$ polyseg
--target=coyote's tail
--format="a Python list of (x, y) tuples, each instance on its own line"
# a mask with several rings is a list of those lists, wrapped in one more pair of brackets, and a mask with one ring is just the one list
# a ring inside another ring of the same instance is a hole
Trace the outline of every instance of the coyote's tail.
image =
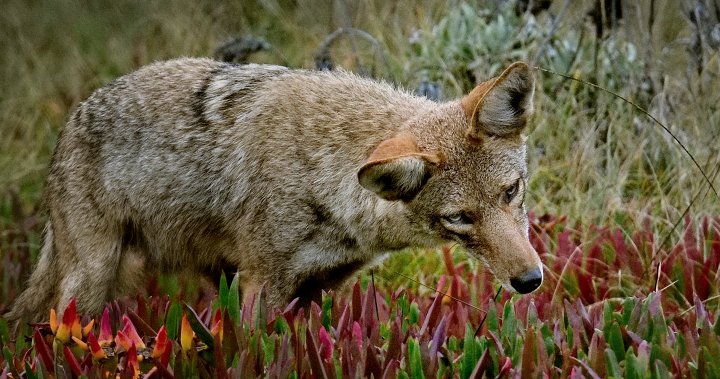
[(37, 265), (28, 282), (28, 286), (19, 296), (15, 301), (13, 307), (4, 317), (8, 320), (14, 321), (19, 320), (30, 322), (40, 322), (48, 319), (50, 309), (55, 306), (57, 282), (59, 279), (53, 268), (57, 266), (55, 260), (53, 228), (49, 220), (45, 226), (43, 243)]

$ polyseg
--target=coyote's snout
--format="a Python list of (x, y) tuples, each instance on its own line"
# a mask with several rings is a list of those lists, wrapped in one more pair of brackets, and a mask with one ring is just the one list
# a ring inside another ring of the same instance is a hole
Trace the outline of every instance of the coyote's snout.
[(148, 273), (185, 270), (210, 276), (214, 280), (223, 269), (238, 272), (245, 295), (264, 285), (271, 303), (278, 305), (299, 296), (304, 302), (318, 299), (323, 288), (333, 288), (381, 255), (411, 246), (430, 247), (455, 240), (486, 264), (504, 286), (524, 294), (532, 291), (542, 283), (542, 264), (528, 241), (528, 222), (524, 205), (528, 177), (524, 138), (521, 133), (532, 110), (533, 78), (527, 64), (515, 63), (497, 77), (481, 84), (462, 99), (439, 104), (346, 72), (318, 72), (259, 65), (235, 65), (203, 59), (182, 59), (149, 65), (102, 88), (79, 106), (59, 139), (47, 180), (46, 199), (49, 215), (39, 261), (26, 290), (15, 303), (10, 318), (42, 319), (50, 307), (62, 308), (75, 296), (80, 312), (97, 312), (108, 299), (137, 290)]

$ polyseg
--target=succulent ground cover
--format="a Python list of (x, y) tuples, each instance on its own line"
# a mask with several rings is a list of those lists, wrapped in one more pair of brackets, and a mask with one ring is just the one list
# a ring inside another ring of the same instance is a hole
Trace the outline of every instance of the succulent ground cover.
[[(259, 293), (252, 304), (240, 304), (233, 277), (223, 278), (216, 289), (184, 277), (150, 278), (146, 295), (115, 300), (101, 316), (74, 315), (72, 310), (48, 309), (48, 323), (15, 327), (0, 319), (0, 377), (296, 377), (631, 377), (720, 377), (720, 261), (720, 178), (720, 91), (720, 42), (716, 41), (717, 2), (691, 0), (642, 2), (624, 8), (622, 18), (598, 25), (595, 16), (576, 2), (554, 1), (548, 11), (535, 12), (521, 7), (522, 2), (417, 0), (403, 4), (376, 0), (338, 1), (331, 7), (306, 6), (271, 0), (230, 2), (165, 0), (150, 2), (117, 1), (107, 7), (67, 0), (8, 0), (0, 13), (0, 80), (0, 296), (0, 313), (6, 310), (21, 289), (37, 255), (44, 217), (41, 196), (48, 163), (58, 134), (71, 110), (95, 89), (121, 75), (152, 61), (180, 56), (208, 56), (231, 36), (245, 36), (258, 47), (248, 61), (311, 68), (318, 61), (392, 81), (400, 86), (439, 99), (455, 99), (514, 60), (526, 60), (536, 67), (536, 112), (528, 130), (530, 236), (545, 265), (545, 283), (536, 293), (522, 297), (500, 290), (483, 266), (452, 245), (441, 251), (410, 251), (393, 256), (373, 271), (360, 274), (344, 291), (326, 293), (321, 304), (270, 310)], [(330, 45), (327, 38), (341, 26), (365, 30), (373, 39), (341, 35)], [(611, 93), (566, 77), (597, 84)]]
[(488, 273), (455, 260), (449, 247), (440, 252), (443, 268), (432, 291), (422, 287), (406, 288), (359, 280), (344, 293), (326, 293), (321, 303), (304, 308), (291, 303), (284, 309), (268, 309), (262, 290), (251, 304), (240, 304), (236, 279), (222, 277), (217, 297), (201, 297), (192, 304), (163, 297), (125, 299), (109, 304), (102, 316), (92, 319), (76, 315), (73, 302), (58, 321), (55, 310), (49, 310), (49, 322), (20, 329), (31, 339), (11, 338), (7, 324), (0, 320), (0, 336), (3, 348), (1, 377), (106, 377), (113, 374), (122, 377), (233, 377), (262, 376), (275, 378), (296, 377), (515, 377), (521, 375), (556, 377), (718, 377), (720, 364), (715, 358), (720, 351), (720, 313), (718, 309), (718, 260), (720, 256), (720, 219), (705, 219), (700, 225), (686, 224), (684, 239), (667, 250), (654, 251), (653, 234), (643, 230), (626, 237), (618, 228), (592, 228), (584, 244), (576, 238), (583, 233), (562, 220), (546, 217), (533, 219), (532, 242), (547, 265), (547, 280), (539, 291), (523, 297), (496, 290)]

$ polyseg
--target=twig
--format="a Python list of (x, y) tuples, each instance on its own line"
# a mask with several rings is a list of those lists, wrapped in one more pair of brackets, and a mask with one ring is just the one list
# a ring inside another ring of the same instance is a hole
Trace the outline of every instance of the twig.
[(488, 312), (474, 305), (463, 300), (453, 296), (449, 294), (427, 285), (413, 278), (394, 270), (390, 270), (395, 274), (433, 291), (436, 293), (440, 294), (460, 303), (482, 312)]
[[(475, 331), (474, 336), (477, 336), (485, 322), (487, 317), (488, 312), (486, 310), (485, 313), (483, 317)], [(494, 298), (493, 297), (493, 302), (496, 302), (501, 292), (502, 288), (502, 286), (500, 286)]]
[[(701, 302), (704, 304), (708, 302), (713, 300), (720, 299), (720, 295), (715, 295), (713, 296), (708, 298)], [(692, 305), (692, 306), (679, 314), (678, 316), (682, 316), (694, 309), (695, 309), (695, 305)]]

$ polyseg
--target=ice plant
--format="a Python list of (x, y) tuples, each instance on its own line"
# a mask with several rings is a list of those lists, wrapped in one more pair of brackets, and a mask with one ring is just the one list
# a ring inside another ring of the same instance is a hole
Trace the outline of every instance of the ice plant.
[[(91, 330), (92, 330), (93, 325), (95, 325), (95, 320), (90, 320), (85, 327), (82, 328), (82, 335), (86, 337), (90, 334), (92, 334)], [(88, 346), (86, 342), (81, 339), (74, 335), (73, 334), (72, 339), (79, 347), (85, 351), (88, 351)]]
[(50, 312), (50, 318), (49, 322), (52, 333), (55, 335), (57, 331), (58, 327), (58, 325), (56, 313), (55, 309), (51, 309)]
[(78, 315), (76, 309), (76, 301), (74, 297), (72, 299), (66, 308), (63, 314), (61, 323), (58, 326), (56, 315), (54, 310), (51, 310), (50, 318), (51, 329), (53, 329), (53, 325), (56, 325), (55, 330), (55, 338), (64, 344), (69, 342), (72, 336), (79, 338), (82, 338), (82, 332)]
[[(33, 343), (36, 354), (39, 358), (46, 370), (52, 373), (54, 370), (54, 363), (52, 355), (41, 334), (39, 330), (40, 329), (36, 329), (33, 335)], [(2, 377), (4, 372), (0, 373), (0, 377)], [(33, 367), (35, 364), (35, 360), (33, 360)]]
[(100, 333), (97, 339), (100, 347), (104, 347), (112, 345), (113, 340), (113, 336), (112, 331), (110, 326), (109, 311), (107, 307), (104, 310), (100, 323)]
[(220, 308), (218, 308), (215, 313), (213, 318), (212, 325), (210, 333), (214, 336), (218, 336), (220, 343), (222, 343), (223, 337), (223, 321), (222, 312)]
[(92, 332), (89, 332), (87, 336), (87, 341), (92, 355), (94, 360), (99, 361), (108, 357), (105, 352), (99, 343), (98, 340)]
[(186, 352), (190, 350), (192, 344), (192, 340), (194, 336), (194, 333), (188, 320), (186, 314), (183, 314), (181, 321), (180, 341), (183, 352)]
[[(469, 309), (469, 305), (453, 299), (449, 306), (442, 305), (442, 295), (421, 294), (412, 289), (400, 290), (378, 287), (378, 307), (372, 302), (376, 289), (362, 290), (358, 281), (351, 299), (344, 300), (333, 293), (325, 295), (322, 308), (316, 305), (309, 317), (292, 305), (282, 313), (264, 308), (260, 312), (249, 309), (239, 323), (224, 323), (224, 312), (204, 310), (201, 317), (188, 305), (184, 321), (181, 307), (172, 307), (169, 298), (145, 308), (155, 313), (123, 319), (117, 338), (119, 354), (114, 354), (115, 336), (110, 333), (109, 315), (96, 320), (109, 345), (102, 347), (93, 331), (80, 338), (72, 335), (72, 327), (60, 325), (61, 313), (51, 313), (51, 326), (37, 325), (32, 336), (34, 356), (11, 357), (0, 353), (0, 379), (22, 376), (12, 371), (24, 364), (26, 377), (90, 376), (99, 378), (164, 377), (251, 377), (261, 375), (272, 377), (331, 377), (416, 377), (490, 377), (527, 376), (649, 377), (654, 372), (669, 373), (674, 377), (719, 377), (720, 361), (711, 359), (720, 348), (720, 318), (710, 294), (699, 295), (693, 286), (694, 306), (686, 310), (677, 301), (683, 292), (655, 291), (656, 282), (652, 279), (650, 294), (615, 300), (611, 291), (601, 290), (606, 280), (590, 281), (584, 295), (601, 299), (599, 306), (586, 305), (580, 297), (555, 299), (556, 287), (542, 288), (528, 297), (514, 298), (507, 294), (494, 298), (495, 290), (470, 266), (458, 265), (454, 276), (446, 274), (435, 287), (460, 299), (477, 292), (484, 309)], [(591, 266), (587, 263), (598, 262), (605, 244), (623, 245), (612, 230), (599, 230), (603, 237), (591, 243), (588, 258), (572, 254), (582, 246), (562, 229), (557, 256), (547, 257), (547, 263), (559, 272), (569, 266), (563, 275), (582, 281), (586, 272), (602, 279), (640, 253), (627, 247), (615, 248), (616, 256), (607, 264)], [(689, 286), (715, 279), (720, 258), (720, 222), (707, 227), (712, 236), (682, 243), (669, 252), (674, 260), (664, 264), (676, 266), (659, 282), (687, 274)], [(67, 333), (73, 342), (48, 344), (44, 335), (48, 329)], [(163, 320), (177, 330), (176, 342), (183, 348), (176, 350), (167, 325), (153, 335), (150, 326)], [(637, 246), (652, 246), (652, 233), (633, 238)], [(344, 304), (344, 311), (332, 318), (332, 304)], [(219, 341), (223, 330), (230, 337), (223, 346)], [(709, 294), (718, 291), (713, 281), (710, 285)], [(132, 326), (146, 320), (146, 328)], [(136, 345), (143, 341), (147, 347), (141, 350)], [(700, 247), (711, 250), (708, 258)], [(686, 273), (684, 267), (700, 267)], [(564, 306), (552, 308), (560, 300)]]
[[(64, 346), (63, 354), (68, 365), (70, 369), (74, 376), (79, 376), (83, 374), (80, 364), (77, 359), (68, 346)], [(72, 337), (75, 339), (76, 337)]]
[(327, 331), (324, 327), (319, 327), (319, 333), (318, 338), (320, 346), (320, 352), (321, 356), (324, 361), (328, 362), (332, 361), (333, 348), (333, 344)]
[(363, 343), (363, 338), (360, 324), (356, 321), (355, 321), (352, 326), (352, 337), (354, 341), (357, 345), (358, 349), (362, 349)]
[(68, 316), (67, 321), (64, 313), (63, 317), (63, 323), (67, 322), (71, 322), (70, 330), (71, 332), (71, 337), (82, 338), (82, 328), (80, 322), (80, 320), (75, 307), (75, 300), (73, 299), (71, 304), (73, 305), (72, 312), (71, 310), (72, 316), (72, 321)]
[(139, 362), (138, 360), (137, 349), (135, 343), (132, 343), (127, 351), (127, 362), (124, 370), (132, 370), (131, 374), (133, 379), (139, 378), (140, 372)]
[(92, 319), (82, 328), (82, 336), (86, 336), (92, 331), (95, 321), (96, 320)]
[(60, 323), (58, 323), (57, 316), (55, 309), (50, 309), (50, 327), (57, 340), (64, 344), (68, 343), (71, 339), (83, 347), (82, 337), (88, 334), (94, 324), (94, 320), (92, 320), (84, 327), (81, 326), (80, 319), (77, 313), (76, 304), (76, 299), (73, 297), (63, 313), (62, 319)]
[(155, 343), (151, 356), (153, 359), (157, 359), (161, 365), (166, 366), (169, 362), (170, 354), (172, 350), (172, 346), (170, 341), (167, 336), (167, 332), (165, 326), (163, 325), (156, 336)]
[(123, 350), (128, 351), (131, 346), (133, 345), (133, 341), (128, 337), (121, 331), (118, 331), (116, 336), (115, 337), (116, 349), (122, 348)]
[(88, 347), (87, 343), (86, 343), (80, 339), (74, 336), (71, 336), (72, 340), (76, 343), (78, 347), (84, 351), (88, 351)]
[(122, 321), (123, 325), (122, 330), (118, 332), (115, 338), (115, 341), (118, 346), (120, 346), (127, 351), (130, 348), (131, 344), (134, 344), (136, 348), (143, 349), (146, 347), (144, 343), (138, 334), (136, 329), (127, 315), (123, 315)]

